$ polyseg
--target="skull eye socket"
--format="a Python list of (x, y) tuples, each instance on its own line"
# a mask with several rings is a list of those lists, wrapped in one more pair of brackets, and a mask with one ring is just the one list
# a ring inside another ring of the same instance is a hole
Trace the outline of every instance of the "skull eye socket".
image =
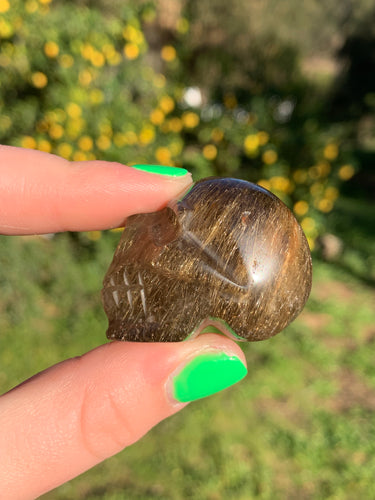
[(150, 227), (150, 229), (154, 243), (158, 246), (163, 246), (169, 243), (177, 238), (180, 232), (180, 225), (178, 219), (174, 210), (169, 207), (167, 207), (159, 212), (155, 213), (155, 219), (153, 223)]

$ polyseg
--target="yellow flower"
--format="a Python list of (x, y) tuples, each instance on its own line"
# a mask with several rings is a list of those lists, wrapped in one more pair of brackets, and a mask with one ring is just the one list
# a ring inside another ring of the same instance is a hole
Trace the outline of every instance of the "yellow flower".
[(244, 144), (245, 151), (250, 154), (254, 154), (258, 150), (259, 144), (259, 139), (257, 135), (255, 134), (250, 134), (245, 137)]
[(73, 102), (70, 102), (66, 107), (66, 111), (69, 116), (74, 119), (81, 117), (82, 111), (81, 107), (77, 104)]
[(55, 111), (56, 110), (47, 110), (44, 116), (45, 122), (49, 125), (58, 121), (58, 117)]
[(39, 6), (38, 7), (38, 2), (35, 0), (27, 0), (25, 3), (25, 8), (28, 13), (33, 13), (37, 11)]
[(306, 239), (307, 239), (308, 244), (310, 248), (310, 250), (313, 250), (315, 247), (315, 239), (311, 237), (308, 236)]
[(85, 121), (80, 118), (68, 121), (67, 125), (66, 126), (66, 133), (69, 138), (73, 140), (77, 139), (85, 125)]
[(276, 162), (278, 158), (278, 157), (277, 153), (273, 150), (267, 150), (262, 154), (262, 158), (263, 162), (267, 165), (270, 165)]
[(334, 143), (329, 143), (331, 144), (327, 144), (324, 149), (323, 154), (326, 159), (331, 161), (336, 159), (337, 157), (339, 152), (338, 145)]
[(65, 142), (58, 144), (57, 151), (58, 155), (66, 159), (69, 159), (72, 153), (72, 149), (71, 145)]
[(63, 127), (59, 124), (52, 124), (49, 130), (49, 134), (51, 138), (56, 140), (61, 138), (63, 135), (64, 131)]
[(265, 145), (269, 140), (269, 135), (267, 132), (263, 131), (259, 131), (257, 134), (258, 139), (259, 143), (259, 145)]
[(166, 83), (166, 79), (164, 75), (160, 74), (156, 74), (153, 79), (153, 84), (158, 88), (162, 88), (164, 87)]
[(183, 146), (183, 141), (179, 141), (177, 140), (170, 143), (169, 148), (172, 154), (174, 155), (178, 155), (182, 152)]
[(313, 166), (308, 169), (308, 171), (309, 177), (312, 179), (319, 179), (320, 175), (320, 170), (318, 166)]
[(116, 50), (112, 43), (107, 43), (103, 45), (102, 50), (109, 64), (114, 66), (115, 65), (119, 64), (121, 60), (121, 56)]
[(92, 81), (92, 76), (89, 70), (81, 70), (79, 74), (79, 80), (80, 84), (84, 86), (88, 86)]
[(124, 47), (124, 55), (125, 55), (127, 59), (132, 60), (136, 59), (139, 55), (139, 47), (133, 43), (126, 43)]
[(322, 198), (318, 203), (318, 204), (317, 208), (321, 211), (325, 213), (327, 213), (331, 211), (333, 207), (333, 201), (329, 199), (325, 198)]
[(74, 153), (73, 158), (74, 161), (86, 161), (87, 159), (87, 157), (85, 153), (81, 151), (78, 151)]
[(310, 193), (314, 196), (316, 197), (322, 195), (322, 194), (324, 190), (323, 184), (322, 184), (319, 182), (314, 182), (310, 187)]
[(295, 203), (293, 207), (293, 210), (296, 215), (301, 216), (305, 215), (308, 212), (309, 206), (307, 202), (303, 200), (300, 200)]
[(0, 0), (0, 13), (3, 13), (7, 12), (10, 8), (10, 4), (8, 0)]
[(47, 56), (47, 57), (54, 58), (59, 54), (59, 46), (53, 41), (49, 41), (45, 43), (44, 47), (44, 51)]
[[(0, 38), (8, 38), (12, 36), (14, 31), (12, 25), (8, 22), (3, 19), (0, 18)], [(5, 58), (6, 64), (2, 63), (2, 65), (8, 65), (10, 61), (10, 60), (9, 56), (4, 55), (6, 54), (1, 54), (4, 61), (4, 56)]]
[(83, 58), (87, 60), (90, 60), (95, 50), (91, 44), (84, 44), (83, 46), (82, 44), (80, 51)]
[(115, 66), (121, 63), (121, 57), (120, 53), (116, 51), (113, 55), (107, 57), (108, 62), (111, 66)]
[(38, 150), (50, 153), (52, 149), (52, 146), (50, 142), (46, 140), (43, 139), (39, 141), (38, 144), (37, 148)]
[(339, 196), (339, 191), (336, 187), (330, 186), (331, 187), (327, 187), (325, 191), (325, 195), (324, 195), (328, 200), (332, 200), (332, 201), (336, 200)]
[(310, 217), (305, 217), (301, 222), (301, 226), (302, 228), (307, 234), (314, 233), (316, 229), (316, 225), (314, 219), (313, 219)]
[(101, 238), (102, 234), (101, 231), (97, 231), (97, 230), (95, 231), (88, 231), (86, 234), (89, 240), (90, 239), (92, 241), (97, 241)]
[(176, 50), (173, 46), (169, 45), (165, 45), (167, 46), (163, 46), (161, 50), (161, 57), (164, 61), (168, 62), (172, 62), (176, 57), (177, 53), (176, 54)]
[(126, 134), (122, 133), (116, 133), (113, 138), (113, 141), (116, 147), (120, 148), (127, 144), (127, 141)]
[(59, 108), (56, 108), (54, 111), (54, 113), (56, 121), (63, 122), (66, 118), (66, 113), (63, 109)]
[(93, 104), (98, 104), (102, 103), (104, 99), (104, 95), (102, 91), (99, 89), (93, 89), (90, 93), (89, 95), (90, 101)]
[(224, 133), (223, 130), (217, 127), (212, 130), (211, 135), (212, 140), (217, 143), (221, 141), (224, 137)]
[(59, 62), (62, 68), (67, 69), (74, 65), (74, 58), (69, 54), (62, 54), (59, 58)]
[(331, 170), (331, 166), (329, 162), (327, 161), (322, 161), (318, 163), (317, 166), (319, 170), (320, 175), (324, 177), (328, 175), (329, 174)]
[(209, 144), (203, 147), (203, 155), (206, 159), (211, 161), (215, 159), (217, 155), (217, 148), (213, 144)]
[(303, 184), (307, 179), (307, 173), (305, 170), (301, 169), (297, 169), (293, 174), (293, 178), (296, 183), (299, 184)]
[(167, 165), (171, 163), (171, 154), (168, 148), (166, 147), (158, 147), (155, 153), (155, 156), (158, 162), (163, 165)]
[(260, 179), (257, 183), (257, 184), (265, 189), (269, 190), (271, 189), (271, 185), (269, 181), (270, 180), (264, 179)]
[(133, 26), (132, 25), (128, 25), (126, 26), (125, 26), (122, 32), (123, 38), (124, 38), (129, 41), (139, 45), (143, 43), (144, 41), (144, 36), (142, 32)]
[(272, 188), (278, 191), (283, 192), (288, 192), (291, 185), (289, 179), (281, 176), (275, 176), (270, 179), (271, 184)]
[(344, 165), (339, 169), (338, 174), (340, 178), (341, 179), (345, 181), (350, 179), (354, 175), (355, 171), (353, 166), (349, 164), (348, 165)]
[(188, 112), (183, 113), (182, 118), (183, 125), (188, 128), (195, 128), (199, 123), (199, 116), (195, 113), (190, 111)]
[(101, 150), (104, 151), (110, 148), (111, 145), (111, 141), (109, 137), (104, 135), (101, 135), (97, 138), (96, 143), (97, 147)]
[(139, 142), (144, 145), (150, 144), (150, 143), (154, 141), (155, 137), (155, 131), (153, 127), (149, 126), (144, 126), (139, 135)]
[(329, 173), (331, 169), (330, 165), (327, 161), (323, 161), (309, 168), (308, 172), (310, 177), (313, 179), (318, 179), (322, 177), (326, 177)]
[(106, 58), (111, 58), (116, 52), (115, 48), (112, 43), (107, 43), (102, 46), (102, 51)]
[(93, 147), (93, 142), (92, 138), (86, 135), (80, 138), (78, 142), (78, 145), (81, 150), (86, 152), (91, 150)]
[(33, 86), (40, 89), (43, 88), (47, 85), (48, 81), (48, 80), (47, 76), (43, 73), (38, 71), (39, 72), (35, 72), (31, 75), (31, 79)]
[(163, 123), (165, 116), (163, 112), (159, 109), (154, 109), (150, 114), (150, 121), (155, 125), (159, 125)]
[(97, 67), (102, 67), (105, 63), (105, 58), (103, 54), (101, 52), (97, 51), (93, 51), (90, 60), (93, 65)]
[(29, 136), (24, 136), (21, 141), (21, 147), (29, 149), (35, 149), (37, 145), (35, 140), (33, 137)]
[(177, 133), (181, 131), (183, 125), (181, 119), (178, 118), (178, 117), (174, 117), (170, 119), (168, 123), (169, 129), (173, 132)]
[(175, 106), (174, 100), (169, 96), (167, 94), (160, 99), (159, 105), (162, 111), (166, 114), (170, 113), (174, 108)]
[(99, 125), (99, 130), (101, 135), (105, 135), (112, 138), (113, 132), (112, 126), (109, 120), (103, 120)]
[(136, 133), (133, 131), (126, 131), (125, 134), (126, 140), (129, 145), (131, 145), (136, 144), (138, 139)]

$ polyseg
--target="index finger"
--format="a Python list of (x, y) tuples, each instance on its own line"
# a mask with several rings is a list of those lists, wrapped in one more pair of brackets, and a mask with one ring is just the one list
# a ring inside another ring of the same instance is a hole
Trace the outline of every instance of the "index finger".
[(0, 145), (0, 233), (9, 235), (36, 234), (65, 231), (98, 230), (121, 226), (126, 218), (132, 214), (159, 210), (175, 197), (187, 189), (192, 181), (190, 173), (176, 169), (180, 175), (163, 175), (146, 172), (113, 162), (97, 161), (72, 162), (48, 153), (32, 150)]

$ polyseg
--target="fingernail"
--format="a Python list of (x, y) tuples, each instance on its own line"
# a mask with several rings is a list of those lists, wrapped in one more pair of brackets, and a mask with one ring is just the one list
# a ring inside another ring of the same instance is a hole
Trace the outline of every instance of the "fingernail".
[(245, 377), (247, 373), (247, 369), (243, 362), (236, 356), (227, 354), (223, 352), (210, 352), (201, 354), (186, 364), (172, 379), (173, 395), (174, 399), (180, 402), (189, 402), (212, 395), (236, 383)]
[(185, 169), (168, 166), (156, 165), (133, 165), (133, 168), (147, 172), (166, 176), (173, 177), (180, 177), (185, 175), (189, 172)]

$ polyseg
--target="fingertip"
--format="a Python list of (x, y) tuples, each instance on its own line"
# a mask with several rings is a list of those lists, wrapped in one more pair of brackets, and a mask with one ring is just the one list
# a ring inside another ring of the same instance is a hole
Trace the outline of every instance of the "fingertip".
[(166, 175), (134, 168), (115, 162), (98, 161), (100, 160), (71, 162), (54, 155), (39, 151), (7, 146), (1, 146), (0, 151), (0, 193), (3, 206), (12, 208), (0, 212), (0, 233), (9, 234), (28, 234), (70, 231), (102, 230), (121, 226), (128, 215), (160, 210), (172, 199), (176, 198), (192, 184), (191, 174), (175, 175)]
[[(2, 397), (2, 410), (0, 414), (0, 423), (5, 441), (0, 443), (1, 466), (0, 481), (7, 492), (15, 491), (20, 495), (38, 496), (81, 473), (136, 441), (162, 420), (184, 408), (189, 401), (210, 395), (238, 381), (246, 373), (244, 356), (240, 348), (232, 340), (216, 334), (204, 334), (192, 340), (176, 343), (138, 343), (116, 341), (101, 346), (78, 358), (65, 361), (41, 373)], [(54, 470), (53, 474), (44, 474), (45, 470)], [(26, 445), (28, 454), (23, 453)]]
[(167, 390), (167, 394), (171, 401), (179, 403), (186, 403), (210, 396), (219, 392), (235, 384), (244, 378), (247, 373), (247, 364), (244, 354), (238, 345), (232, 340), (222, 335), (207, 333), (187, 342), (195, 343), (194, 350), (180, 363), (169, 377), (166, 386)]

